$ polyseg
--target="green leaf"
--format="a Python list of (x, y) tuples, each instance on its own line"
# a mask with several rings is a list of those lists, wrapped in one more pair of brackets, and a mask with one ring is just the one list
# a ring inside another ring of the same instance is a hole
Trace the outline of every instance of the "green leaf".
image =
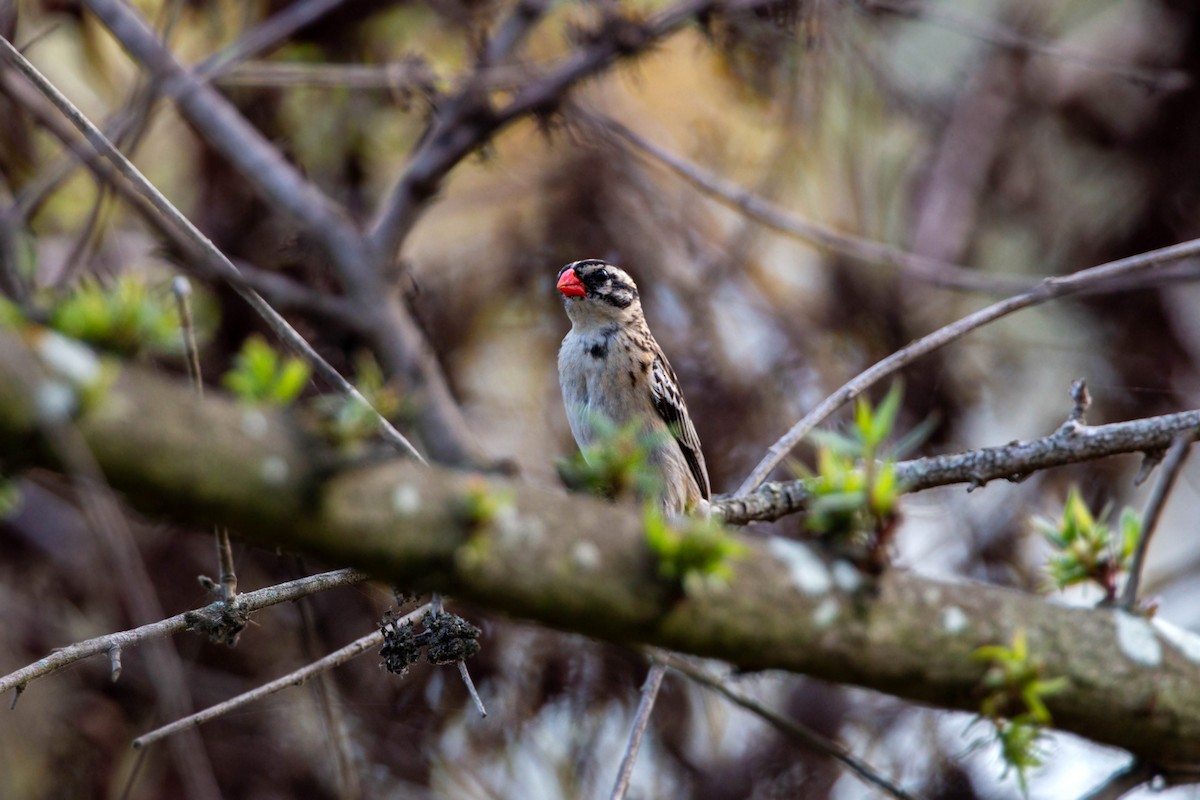
[(893, 383), (884, 399), (883, 403), (876, 409), (868, 427), (864, 429), (864, 437), (870, 449), (875, 449), (891, 435), (900, 409), (903, 395), (902, 383), (898, 382)]
[(251, 336), (245, 341), (241, 350), (235, 357), (233, 368), (222, 377), (222, 385), (245, 402), (286, 406), (293, 402), (306, 385), (311, 369), (307, 363), (297, 358), (281, 356), (259, 336)]
[(643, 522), (647, 544), (657, 559), (659, 576), (688, 592), (695, 592), (706, 586), (721, 585), (732, 575), (732, 561), (744, 555), (747, 548), (718, 522), (711, 519), (687, 518), (680, 523), (680, 527), (672, 526), (653, 502), (646, 502), (643, 513)]
[(182, 351), (182, 340), (177, 309), (167, 290), (152, 290), (141, 276), (127, 273), (119, 276), (110, 287), (93, 280), (84, 280), (70, 293), (58, 301), (49, 312), (50, 326), (71, 337), (129, 356), (145, 351), (166, 353)]

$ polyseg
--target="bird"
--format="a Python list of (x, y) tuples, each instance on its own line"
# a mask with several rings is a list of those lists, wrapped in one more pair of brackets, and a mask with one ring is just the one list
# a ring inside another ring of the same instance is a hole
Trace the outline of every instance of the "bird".
[(572, 325), (559, 350), (558, 365), (561, 390), (572, 434), (585, 457), (596, 436), (596, 417), (601, 417), (621, 428), (635, 425), (654, 442), (647, 462), (659, 479), (661, 509), (670, 516), (704, 512), (711, 497), (711, 488), (699, 438), (689, 414), (674, 370), (646, 323), (636, 283), (625, 270), (600, 259), (584, 259), (567, 264), (558, 271), (556, 285)]

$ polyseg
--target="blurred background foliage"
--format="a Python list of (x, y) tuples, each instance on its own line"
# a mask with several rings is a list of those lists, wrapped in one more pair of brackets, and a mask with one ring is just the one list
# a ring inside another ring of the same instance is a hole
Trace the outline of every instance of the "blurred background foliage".
[[(556, 484), (555, 459), (575, 452), (558, 393), (554, 353), (567, 325), (551, 280), (561, 263), (594, 256), (618, 262), (639, 279), (649, 320), (679, 374), (717, 491), (730, 491), (788, 425), (838, 385), (883, 356), (1013, 287), (1200, 235), (1200, 7), (1182, 0), (965, 0), (961, 2), (787, 0), (767, 9), (714, 15), (583, 85), (555, 112), (519, 121), (458, 167), (405, 244), (392, 278), (426, 333), (482, 447), (535, 483)], [(361, 658), (315, 688), (294, 689), (201, 730), (222, 797), (597, 798), (611, 786), (645, 664), (630, 652), (462, 609), (485, 629), (483, 653), (470, 664), (492, 716), (478, 720), (454, 673), (419, 665), (398, 681)], [(937, 416), (925, 453), (962, 450), (1042, 435), (1066, 418), (1071, 380), (1086, 376), (1094, 398), (1093, 423), (1193, 408), (1200, 396), (1200, 293), (1187, 262), (1153, 280), (1027, 312), (993, 325), (907, 369), (900, 431)], [(348, 0), (281, 46), (227, 73), (216, 84), (290, 160), (363, 222), (401, 169), (443, 93), (461, 84), (506, 3), (483, 0)], [(129, 652), (120, 682), (108, 683), (106, 664), (92, 662), (33, 684), (0, 725), (0, 795), (16, 798), (197, 796), (164, 747), (139, 757), (127, 743), (165, 718), (139, 651)], [(0, 195), (5, 248), (37, 286), (36, 303), (50, 309), (79, 280), (108, 285), (133, 272), (165, 294), (177, 257), (81, 167), (63, 172), (63, 153), (0, 81)], [(71, 641), (146, 622), (123, 609), (103, 555), (60, 478), (40, 473), (24, 476), (20, 511), (0, 525), (0, 670), (9, 671)], [(1133, 457), (1059, 470), (976, 492), (933, 490), (904, 500), (894, 546), (899, 567), (1037, 590), (1044, 584), (1048, 548), (1028, 520), (1059, 507), (1072, 481), (1092, 507), (1144, 503)], [(824, 758), (791, 745), (765, 725), (669, 677), (635, 776), (633, 797), (866, 798), (870, 791)], [(788, 675), (741, 678), (742, 688), (864, 754), (877, 767), (931, 798), (1010, 797), (1021, 793), (971, 720)], [(162, 102), (122, 144), (141, 169), (235, 262), (291, 278), (318, 294), (338, 293), (340, 284), (306, 234), (263, 201)], [(281, 674), (369, 630), (391, 599), (385, 591), (362, 587), (263, 612), (232, 651), (189, 637), (176, 642), (198, 708)], [(0, 4), (0, 30), (96, 121), (138, 108), (146, 79), (97, 21), (71, 0), (23, 0)], [(575, 111), (609, 115), (655, 145), (815, 223), (972, 268), (994, 291), (949, 290), (893, 267), (865, 263), (764, 228), (620, 139), (601, 135)], [(1152, 548), (1147, 579), (1165, 617), (1188, 628), (1200, 624), (1194, 523), (1199, 498), (1196, 467), (1186, 469)], [(281, 0), (137, 0), (185, 63), (200, 61), (289, 4)], [(139, 551), (168, 614), (207, 602), (194, 576), (213, 570), (210, 535), (134, 521)], [(518, 62), (491, 70), (487, 89), (501, 99), (570, 49), (606, 8), (644, 17), (663, 2), (554, 3)], [(1120, 755), (1055, 734), (1044, 767), (1030, 775), (1030, 797), (1073, 797), (1123, 763)], [(249, 336), (268, 332), (227, 287), (210, 284), (203, 369), (214, 386)], [(288, 317), (343, 372), (353, 373), (364, 343), (336, 317), (298, 303)], [(290, 578), (317, 565), (238, 547), (239, 582), (250, 588)], [(183, 360), (169, 352), (143, 358), (182, 376)], [(777, 522), (778, 533), (802, 535), (802, 519)], [(1066, 600), (1095, 602), (1083, 588)]]

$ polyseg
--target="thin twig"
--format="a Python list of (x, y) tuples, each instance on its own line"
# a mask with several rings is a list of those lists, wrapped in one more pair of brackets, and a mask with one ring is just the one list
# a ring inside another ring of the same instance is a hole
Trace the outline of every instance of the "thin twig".
[[(208, 617), (219, 615), (224, 607), (223, 601), (217, 601), (207, 606), (183, 613), (149, 624), (79, 642), (57, 650), (35, 662), (0, 678), (0, 694), (15, 688), (19, 693), (32, 681), (48, 676), (81, 660), (100, 654), (106, 654), (114, 648), (121, 649), (132, 647), (148, 641), (173, 635), (189, 629), (189, 621), (197, 616)], [(239, 609), (252, 612), (280, 603), (289, 602), (314, 593), (363, 582), (368, 576), (354, 569), (340, 569), (241, 594), (239, 598)]]
[(660, 663), (652, 662), (641, 690), (641, 696), (614, 787), (609, 800), (622, 800), (628, 790), (640, 746), (663, 679), (668, 668)]
[(737, 705), (757, 715), (786, 735), (805, 746), (836, 760), (865, 782), (900, 800), (916, 800), (916, 796), (901, 789), (851, 753), (843, 746), (808, 727), (782, 715), (728, 686), (726, 682), (680, 657), (663, 651), (654, 651), (651, 656), (657, 662), (670, 667), (694, 681), (715, 691)]
[(69, 119), (95, 149), (111, 162), (120, 174), (132, 183), (138, 192), (161, 214), (175, 226), (200, 250), (206, 254), (209, 265), (223, 277), (270, 326), (277, 336), (309, 361), (320, 376), (340, 391), (374, 412), (381, 433), (385, 439), (412, 457), (424, 463), (424, 458), (402, 434), (372, 406), (362, 393), (321, 356), (297, 331), (256, 292), (248, 288), (233, 263), (148, 181), (76, 107), (5, 39), (0, 38), (0, 56), (19, 71)]
[[(384, 640), (382, 631), (377, 630), (362, 637), (318, 660), (282, 677), (216, 705), (151, 731), (133, 740), (133, 748), (143, 748), (161, 739), (183, 730), (197, 727), (243, 706), (269, 696), (290, 687), (299, 686), (311, 678), (343, 664), (372, 648), (381, 645)], [(431, 606), (426, 604), (401, 618), (398, 622), (415, 621)]]
[(299, 30), (324, 16), (343, 4), (347, 0), (296, 0), (242, 35), (234, 42), (223, 50), (202, 62), (195, 70), (197, 75), (206, 78), (223, 74), (257, 54), (271, 50)]
[[(380, 89), (417, 93), (426, 91), (437, 82), (428, 65), (416, 60), (405, 60), (378, 65), (254, 62), (242, 65), (226, 74), (214, 77), (213, 82), (223, 86), (242, 86), (275, 88), (292, 87), (375, 90)], [(528, 70), (523, 68), (488, 69), (485, 83), (489, 90), (510, 90), (528, 80)]]
[(467, 689), (481, 717), (488, 717), (488, 712), (471, 677), (468, 669), (464, 661), (461, 660), (457, 662), (457, 667), (460, 677)]
[(172, 280), (171, 291), (175, 298), (180, 320), (185, 350), (185, 358), (190, 379), (197, 395), (203, 398), (204, 389), (193, 316), (190, 301), (190, 296), (192, 292), (190, 281), (184, 276), (177, 276)]
[[(190, 378), (197, 396), (204, 397), (204, 388), (194, 323), (190, 300), (192, 291), (190, 282), (183, 276), (178, 276), (171, 282), (171, 289), (176, 301), (185, 345), (185, 354)], [(217, 526), (214, 533), (219, 569), (219, 582), (222, 592), (222, 597), (226, 604), (236, 605), (237, 595), (237, 580), (230, 537), (227, 529), (222, 526)]]
[(694, 163), (652, 142), (610, 117), (576, 108), (574, 115), (610, 140), (627, 146), (661, 164), (692, 185), (736, 211), (779, 233), (858, 260), (895, 267), (904, 274), (938, 287), (996, 294), (1029, 288), (1031, 281), (994, 278), (966, 267), (918, 255), (894, 246), (839, 231), (803, 218), (742, 187), (725, 180)]
[[(481, 717), (487, 717), (487, 710), (481, 698), (466, 666), (465, 661), (459, 660), (457, 666), (460, 676)], [(441, 613), (444, 608), (444, 599), (440, 593), (433, 592), (429, 606), (435, 615)]]
[[(899, 462), (895, 466), (897, 481), (909, 492), (966, 482), (973, 489), (995, 480), (1013, 480), (1044, 469), (1129, 453), (1160, 452), (1181, 434), (1194, 435), (1200, 428), (1200, 409), (1092, 427), (1071, 420), (1047, 437), (960, 453), (934, 456)], [(798, 480), (767, 483), (753, 493), (716, 499), (713, 511), (729, 524), (774, 520), (806, 509), (809, 497), (806, 482)]]
[[(324, 729), (324, 737), (333, 751), (339, 781), (338, 800), (356, 800), (362, 796), (361, 780), (356, 765), (357, 760), (347, 727), (345, 712), (337, 684), (329, 673), (321, 673), (311, 685), (312, 695), (318, 706)], [(301, 649), (305, 660), (310, 661), (317, 658), (320, 651), (324, 650), (314, 619), (311, 598), (303, 598), (294, 605), (300, 619)], [(303, 558), (297, 555), (294, 560), (295, 567), (301, 575), (306, 571)]]
[(886, 357), (852, 379), (819, 404), (770, 447), (764, 457), (737, 489), (736, 495), (748, 494), (762, 484), (770, 474), (807, 435), (835, 411), (883, 378), (892, 374), (921, 357), (942, 347), (989, 323), (1020, 310), (1078, 293), (1111, 278), (1153, 268), (1164, 263), (1200, 254), (1200, 238), (1098, 265), (1064, 276), (1048, 278), (1031, 290), (998, 302), (941, 328)]
[(1177, 435), (1163, 460), (1160, 475), (1149, 499), (1143, 516), (1141, 533), (1119, 604), (1121, 608), (1130, 611), (1134, 609), (1148, 547), (1168, 497), (1196, 435), (1195, 430)]

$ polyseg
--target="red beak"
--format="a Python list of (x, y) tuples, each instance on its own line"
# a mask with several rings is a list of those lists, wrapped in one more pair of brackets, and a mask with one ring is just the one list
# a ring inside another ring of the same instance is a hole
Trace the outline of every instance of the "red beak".
[(586, 295), (585, 288), (573, 269), (568, 269), (559, 276), (556, 287), (565, 297), (582, 297)]

